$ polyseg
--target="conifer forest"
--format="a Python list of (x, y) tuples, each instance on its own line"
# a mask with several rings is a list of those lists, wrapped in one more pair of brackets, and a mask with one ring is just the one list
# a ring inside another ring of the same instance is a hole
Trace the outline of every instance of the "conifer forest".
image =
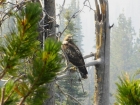
[(140, 14), (140, 0), (121, 0), (123, 1), (115, 0), (0, 0), (0, 105), (140, 105), (140, 26), (139, 22)]

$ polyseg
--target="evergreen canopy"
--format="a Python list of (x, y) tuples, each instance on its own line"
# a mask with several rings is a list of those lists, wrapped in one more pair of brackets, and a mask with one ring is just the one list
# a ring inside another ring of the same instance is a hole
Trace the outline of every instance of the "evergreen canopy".
[(45, 42), (44, 43), (44, 51), (41, 47), (40, 43), (37, 39), (39, 34), (38, 31), (38, 23), (40, 19), (41, 9), (38, 3), (33, 3), (27, 2), (23, 8), (19, 9), (16, 13), (14, 10), (10, 12), (13, 14), (10, 16), (14, 17), (15, 21), (15, 28), (11, 28), (9, 33), (4, 37), (4, 41), (0, 45), (0, 75), (0, 79), (6, 79), (7, 81), (4, 85), (0, 87), (1, 89), (0, 94), (1, 104), (4, 105), (23, 105), (23, 103), (27, 104), (28, 105), (42, 105), (45, 100), (46, 100), (47, 96), (47, 90), (46, 83), (48, 83), (52, 80), (53, 80), (56, 75), (56, 73), (60, 70), (62, 66), (61, 57), (59, 54), (61, 43), (56, 41), (53, 39), (47, 38)]

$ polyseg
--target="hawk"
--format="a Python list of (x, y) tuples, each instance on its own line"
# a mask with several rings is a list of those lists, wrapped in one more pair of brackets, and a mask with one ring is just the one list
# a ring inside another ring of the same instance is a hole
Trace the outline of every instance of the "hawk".
[(61, 45), (63, 51), (65, 55), (69, 61), (70, 62), (75, 66), (78, 68), (82, 78), (86, 79), (87, 77), (87, 73), (88, 75), (87, 69), (86, 69), (84, 60), (80, 50), (79, 49), (74, 43), (72, 39), (72, 35), (67, 35), (64, 39), (62, 43), (62, 47)]

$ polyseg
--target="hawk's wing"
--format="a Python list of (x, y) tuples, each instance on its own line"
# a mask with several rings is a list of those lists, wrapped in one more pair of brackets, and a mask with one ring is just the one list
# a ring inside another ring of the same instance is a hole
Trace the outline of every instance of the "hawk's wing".
[(84, 60), (81, 53), (79, 49), (76, 45), (69, 43), (65, 44), (62, 45), (62, 49), (66, 55), (68, 59), (73, 65), (78, 66), (84, 66), (85, 65)]
[(88, 73), (85, 67), (85, 63), (81, 53), (79, 49), (75, 44), (71, 43), (67, 43), (62, 45), (62, 49), (64, 53), (67, 58), (73, 65), (77, 66), (79, 70), (82, 77), (83, 78), (85, 78), (83, 79), (87, 78), (87, 75)]

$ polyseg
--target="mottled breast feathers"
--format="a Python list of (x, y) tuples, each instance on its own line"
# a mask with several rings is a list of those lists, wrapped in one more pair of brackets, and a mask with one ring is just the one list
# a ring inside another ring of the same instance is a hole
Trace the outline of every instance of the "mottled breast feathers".
[(68, 37), (70, 36), (66, 36), (66, 37), (63, 42), (62, 45), (62, 49), (64, 53), (67, 57), (69, 61), (70, 62), (77, 67), (78, 67), (79, 70), (82, 77), (83, 78), (87, 78), (87, 75), (88, 73), (85, 67), (85, 63), (82, 55), (81, 52), (77, 46), (73, 43), (71, 38)]
[[(61, 49), (63, 49), (69, 59), (68, 60), (76, 66), (82, 66), (81, 63), (85, 64), (84, 63), (83, 58), (81, 58), (82, 55), (79, 49), (74, 45), (70, 43), (66, 43), (68, 44), (63, 44), (63, 47), (62, 45), (63, 48)], [(78, 62), (77, 63), (77, 61), (78, 61)]]

